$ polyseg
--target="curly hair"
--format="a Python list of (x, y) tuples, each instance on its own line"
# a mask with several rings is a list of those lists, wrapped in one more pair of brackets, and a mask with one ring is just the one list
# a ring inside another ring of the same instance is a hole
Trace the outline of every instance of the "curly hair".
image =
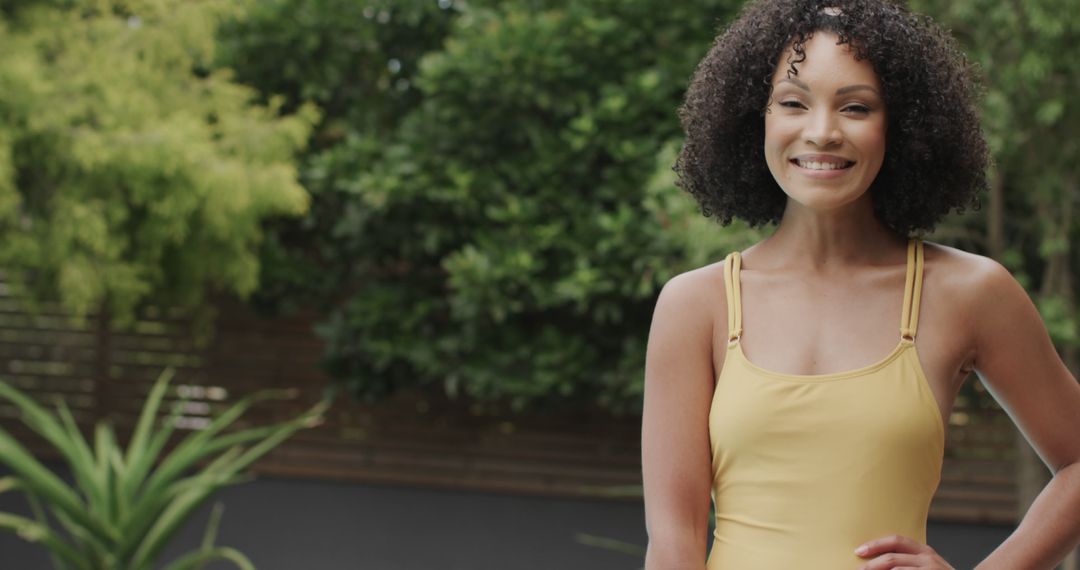
[(981, 93), (977, 71), (949, 34), (930, 19), (889, 0), (753, 0), (740, 14), (718, 37), (693, 74), (678, 115), (687, 137), (672, 168), (677, 174), (676, 185), (694, 196), (706, 217), (715, 216), (725, 226), (738, 217), (753, 226), (779, 222), (788, 199), (767, 168), (764, 152), (764, 115), (772, 94), (771, 80), (782, 54), (791, 47), (788, 75), (797, 74), (794, 64), (806, 57), (802, 45), (817, 31), (831, 32), (852, 49), (856, 59), (870, 61), (880, 80), (888, 116), (885, 161), (870, 188), (875, 215), (894, 232), (904, 236), (931, 230), (950, 210), (965, 211), (965, 206), (980, 207), (979, 193), (987, 187), (988, 150), (978, 117), (977, 102)]

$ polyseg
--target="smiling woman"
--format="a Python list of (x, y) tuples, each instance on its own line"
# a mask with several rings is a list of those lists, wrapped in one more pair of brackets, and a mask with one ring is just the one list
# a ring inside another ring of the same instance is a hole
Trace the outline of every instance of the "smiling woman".
[[(809, 69), (798, 70), (816, 30), (848, 47), (834, 55), (849, 54), (872, 72), (872, 78), (834, 87), (845, 91), (813, 95), (864, 96), (876, 89), (878, 98), (860, 103), (880, 115), (887, 108), (886, 154), (870, 189), (876, 216), (901, 236), (932, 229), (948, 212), (978, 205), (978, 193), (987, 187), (988, 150), (978, 121), (974, 69), (949, 35), (926, 17), (908, 12), (892, 2), (805, 2), (789, 1), (750, 2), (741, 15), (720, 35), (695, 72), (679, 114), (687, 138), (674, 166), (681, 186), (701, 204), (703, 215), (714, 216), (725, 225), (737, 217), (755, 226), (780, 222), (788, 200), (763, 157), (766, 122), (775, 109), (777, 87), (809, 90)], [(847, 116), (856, 116), (861, 109), (851, 104)], [(828, 65), (820, 65), (818, 73), (830, 71)]]
[[(996, 261), (922, 239), (948, 212), (973, 204), (986, 183), (987, 149), (977, 118), (974, 82), (966, 59), (943, 29), (889, 0), (759, 0), (752, 2), (719, 37), (694, 74), (680, 113), (687, 139), (675, 165), (681, 187), (698, 200), (704, 213), (726, 223), (737, 217), (753, 225), (777, 222), (776, 232), (757, 244), (670, 279), (657, 300), (646, 354), (642, 449), (649, 569), (688, 568), (766, 570), (797, 567), (827, 570), (952, 569), (926, 541), (926, 514), (941, 476), (946, 422), (961, 384), (974, 369), (1056, 476), (1016, 531), (978, 569), (1051, 569), (1080, 538), (1080, 439), (1080, 387), (1061, 361), (1033, 304), (1013, 277)], [(716, 511), (710, 551), (706, 533), (710, 495)]]

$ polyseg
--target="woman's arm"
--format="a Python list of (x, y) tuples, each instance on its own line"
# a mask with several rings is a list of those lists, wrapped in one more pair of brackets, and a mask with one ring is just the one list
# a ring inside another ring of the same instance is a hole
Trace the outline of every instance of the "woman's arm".
[[(1006, 269), (992, 259), (972, 255), (972, 265), (952, 274), (964, 282), (957, 287), (966, 292), (958, 301), (966, 305), (975, 346), (974, 368), (987, 388), (1006, 411), (1055, 476), (1037, 498), (1014, 533), (977, 566), (975, 570), (1050, 570), (1076, 545), (1080, 535), (1080, 386), (1060, 359), (1037, 310), (1025, 291)], [(869, 541), (858, 555), (869, 560), (859, 570), (888, 570), (894, 568), (943, 569), (951, 567), (929, 546), (904, 536), (894, 535)]]
[(1053, 474), (1053, 478), (1036, 499), (1013, 534), (977, 566), (977, 570), (1044, 570), (1053, 568), (1080, 540), (1080, 386), (1060, 358), (1035, 307), (1025, 291), (1006, 269), (996, 262), (986, 259), (974, 300), (974, 322), (977, 326), (975, 370), (989, 391), (1007, 412)]
[(678, 275), (665, 284), (657, 301), (649, 334), (646, 358), (642, 432), (642, 459), (646, 526), (649, 538), (645, 567), (649, 570), (703, 569), (705, 563), (711, 482), (708, 416), (713, 387), (711, 299), (724, 298), (723, 283), (710, 278), (706, 270), (702, 269)]

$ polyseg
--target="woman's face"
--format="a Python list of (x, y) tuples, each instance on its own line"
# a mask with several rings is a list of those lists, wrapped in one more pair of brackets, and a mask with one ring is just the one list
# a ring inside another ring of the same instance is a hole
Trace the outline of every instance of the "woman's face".
[(868, 60), (857, 61), (848, 45), (836, 45), (838, 38), (834, 33), (818, 31), (805, 44), (805, 61), (795, 64), (798, 74), (788, 79), (790, 48), (784, 52), (772, 79), (773, 92), (765, 118), (765, 158), (772, 175), (789, 198), (808, 208), (820, 211), (831, 210), (853, 202), (863, 196), (879, 172), (884, 159), (886, 135), (886, 113), (879, 80)]

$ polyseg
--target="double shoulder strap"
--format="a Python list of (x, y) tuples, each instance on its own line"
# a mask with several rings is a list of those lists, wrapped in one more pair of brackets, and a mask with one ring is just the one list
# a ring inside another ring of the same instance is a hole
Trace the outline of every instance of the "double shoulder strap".
[[(905, 288), (900, 330), (902, 342), (914, 342), (918, 322), (924, 260), (923, 243), (920, 239), (910, 238), (908, 244)], [(729, 344), (734, 344), (742, 337), (741, 286), (739, 276), (741, 265), (741, 254), (737, 251), (733, 251), (725, 258), (724, 267), (725, 289), (728, 311)]]

